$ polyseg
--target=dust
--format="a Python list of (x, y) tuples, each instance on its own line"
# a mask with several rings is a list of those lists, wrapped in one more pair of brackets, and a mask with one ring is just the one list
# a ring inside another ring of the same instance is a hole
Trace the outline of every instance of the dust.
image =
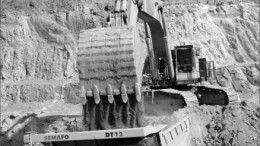
[(143, 114), (144, 112), (142, 106), (143, 101), (137, 102), (135, 95), (129, 95), (128, 103), (124, 103), (120, 95), (117, 96), (114, 96), (114, 100), (115, 100), (112, 104), (108, 102), (108, 101), (106, 97), (107, 96), (101, 97), (101, 101), (99, 104), (95, 104), (94, 100), (93, 98), (89, 98), (87, 102), (83, 107), (83, 113), (84, 121), (83, 121), (86, 126), (87, 130), (96, 130), (117, 129), (138, 127), (142, 127), (144, 125), (142, 121), (143, 119)]

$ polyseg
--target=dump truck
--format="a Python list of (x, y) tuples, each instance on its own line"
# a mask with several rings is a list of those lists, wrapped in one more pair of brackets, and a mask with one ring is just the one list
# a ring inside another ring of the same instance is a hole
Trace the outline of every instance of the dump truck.
[(74, 132), (62, 133), (52, 133), (38, 134), (33, 132), (27, 133), (24, 137), (25, 146), (176, 146), (184, 146), (189, 145), (189, 138), (191, 123), (189, 117), (186, 117), (173, 125), (158, 125), (154, 127), (149, 125), (144, 127), (117, 129), (104, 130), (90, 131)]

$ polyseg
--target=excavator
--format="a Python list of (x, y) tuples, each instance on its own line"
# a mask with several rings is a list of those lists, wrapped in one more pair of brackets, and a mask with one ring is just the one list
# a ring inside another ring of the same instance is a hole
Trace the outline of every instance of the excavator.
[[(191, 45), (175, 46), (171, 43), (171, 39), (167, 32), (166, 21), (163, 10), (163, 2), (160, 0), (116, 0), (114, 10), (106, 17), (107, 23), (107, 28), (100, 28), (84, 30), (80, 32), (78, 43), (78, 64), (80, 83), (86, 100), (84, 106), (84, 120), (90, 130), (97, 130), (121, 128), (125, 128), (142, 127), (144, 110), (143, 90), (161, 90), (161, 92), (167, 92), (171, 94), (181, 95), (188, 103), (190, 99), (190, 92), (197, 97), (196, 102), (200, 104), (219, 105), (226, 105), (238, 99), (237, 94), (229, 89), (212, 85), (200, 85), (201, 82), (207, 81), (215, 79), (215, 67), (213, 61), (207, 61), (206, 58), (201, 58), (198, 50)], [(142, 77), (145, 59), (143, 52), (148, 47), (149, 64), (152, 76), (151, 85), (143, 87)], [(145, 44), (139, 34), (137, 20), (141, 18), (145, 31)]]
[[(139, 146), (143, 145), (150, 146), (162, 146), (185, 145), (183, 142), (188, 142), (186, 138), (191, 124), (192, 124), (188, 116), (174, 125), (159, 125), (155, 127), (145, 126), (144, 119), (144, 92), (158, 92), (170, 94), (172, 96), (182, 96), (188, 106), (189, 103), (215, 105), (226, 105), (238, 101), (239, 97), (233, 90), (213, 85), (201, 84), (204, 82), (215, 80), (215, 66), (213, 61), (208, 61), (204, 58), (200, 56), (199, 50), (191, 45), (174, 46), (168, 33), (166, 21), (163, 10), (163, 2), (160, 0), (116, 0), (113, 12), (106, 17), (108, 27), (83, 30), (79, 33), (78, 48), (78, 66), (81, 90), (81, 93), (85, 100), (83, 106), (83, 114), (86, 131), (81, 132), (61, 133), (37, 134), (30, 133), (24, 136), (24, 142), (31, 146), (38, 143), (55, 146), (63, 145), (78, 146), (82, 145), (97, 146), (120, 146), (124, 145)], [(147, 84), (143, 79), (143, 71), (146, 58), (143, 52), (147, 48), (148, 50), (149, 67), (151, 77)], [(140, 22), (141, 22), (145, 31), (145, 41), (139, 36)]]

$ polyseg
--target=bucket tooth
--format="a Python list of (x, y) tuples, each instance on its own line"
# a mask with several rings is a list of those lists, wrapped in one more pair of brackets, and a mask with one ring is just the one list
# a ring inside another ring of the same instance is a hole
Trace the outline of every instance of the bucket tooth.
[(93, 92), (94, 99), (96, 104), (99, 104), (100, 100), (100, 98), (98, 86), (94, 85)]
[(87, 101), (86, 97), (86, 93), (85, 88), (84, 86), (81, 86), (80, 93), (81, 100), (82, 98), (83, 100), (82, 104), (85, 105)]
[(113, 90), (111, 85), (108, 85), (107, 88), (107, 94), (109, 103), (112, 104), (114, 101)]
[(136, 100), (139, 102), (141, 99), (141, 87), (139, 83), (135, 83), (135, 92)]
[(121, 87), (121, 95), (123, 103), (127, 103), (128, 100), (127, 91), (125, 84), (122, 84)]

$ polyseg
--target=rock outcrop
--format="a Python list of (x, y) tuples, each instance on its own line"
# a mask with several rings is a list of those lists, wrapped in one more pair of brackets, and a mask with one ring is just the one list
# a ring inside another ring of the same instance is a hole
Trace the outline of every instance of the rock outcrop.
[(105, 15), (104, 7), (108, 5), (109, 1), (104, 2), (98, 1), (81, 1), (59, 0), (54, 1), (48, 0), (41, 1), (31, 0), (19, 0), (11, 1), (1, 1), (1, 41), (1, 92), (2, 104), (7, 104), (17, 102), (24, 102), (48, 100), (56, 98), (61, 99), (67, 99), (72, 90), (76, 89), (75, 86), (71, 86), (70, 83), (77, 83), (78, 79), (77, 66), (76, 67), (77, 41), (79, 30), (100, 27), (102, 27), (102, 23)]

